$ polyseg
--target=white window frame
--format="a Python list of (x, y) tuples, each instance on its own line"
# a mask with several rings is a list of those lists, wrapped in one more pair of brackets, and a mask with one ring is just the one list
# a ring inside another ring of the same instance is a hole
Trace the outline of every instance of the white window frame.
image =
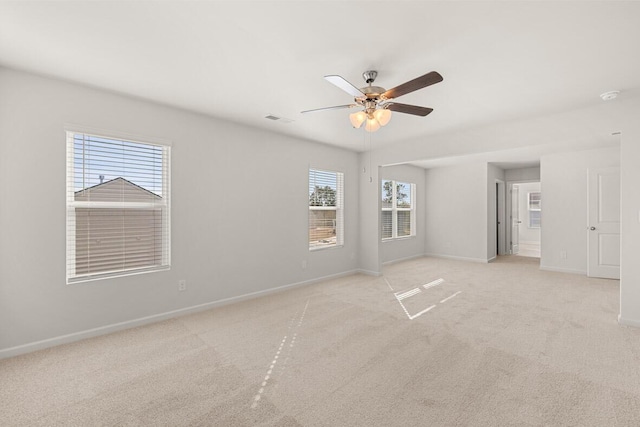
[[(528, 219), (528, 228), (537, 229), (541, 228), (541, 223), (536, 224), (532, 224), (532, 217), (531, 212), (541, 212), (541, 191), (535, 191), (533, 192), (528, 192), (527, 197)], [(532, 201), (532, 195), (538, 195), (537, 199)], [(538, 219), (541, 221), (541, 218)]]
[[(313, 244), (309, 237), (308, 239), (309, 251), (314, 251), (332, 248), (342, 247), (344, 244), (344, 173), (337, 171), (335, 171), (310, 167), (308, 175), (309, 185), (309, 189), (311, 189), (312, 179), (312, 174), (316, 172), (335, 175), (336, 181), (336, 206), (311, 206), (309, 203), (309, 213), (313, 211), (335, 211), (336, 221), (335, 226), (336, 242), (332, 244)], [(310, 215), (307, 215), (308, 223), (308, 230), (311, 230)]]
[[(381, 212), (391, 212), (392, 222), (392, 233), (391, 237), (382, 237), (381, 241), (389, 241), (414, 237), (416, 236), (416, 224), (415, 205), (416, 185), (413, 183), (387, 179), (382, 179), (379, 193), (381, 196), (385, 181), (386, 182), (391, 182), (392, 188), (392, 203), (391, 207), (382, 207)], [(405, 184), (410, 186), (410, 196), (411, 206), (407, 208), (397, 206), (397, 184)], [(398, 213), (403, 211), (407, 211), (410, 212), (410, 225), (411, 231), (409, 235), (398, 236)], [(382, 236), (382, 229), (383, 225), (381, 220), (380, 232)]]
[[(128, 135), (99, 131), (75, 126), (66, 129), (67, 159), (66, 196), (66, 224), (67, 241), (66, 246), (66, 284), (72, 284), (157, 271), (169, 270), (171, 264), (170, 175), (170, 151), (171, 145), (169, 141), (150, 141)], [(75, 200), (76, 189), (74, 181), (75, 171), (75, 135), (81, 135), (163, 147), (162, 160), (162, 197), (160, 201), (146, 202), (135, 202), (79, 201)], [(114, 270), (97, 273), (81, 274), (76, 274), (76, 227), (76, 208), (121, 209), (160, 209), (162, 213), (162, 258), (160, 264), (146, 267)]]

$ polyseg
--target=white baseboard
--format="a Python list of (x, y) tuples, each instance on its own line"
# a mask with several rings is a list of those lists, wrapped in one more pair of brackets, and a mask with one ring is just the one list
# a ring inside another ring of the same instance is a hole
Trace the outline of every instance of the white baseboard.
[(618, 323), (622, 325), (640, 328), (640, 320), (636, 320), (624, 318), (620, 314), (618, 317)]
[(381, 274), (383, 273), (370, 270), (361, 269), (357, 269), (356, 272), (359, 273), (371, 276), (373, 276), (378, 277), (383, 275)]
[(490, 258), (485, 262), (490, 263), (496, 260), (497, 258), (497, 256), (494, 256)]
[(539, 245), (542, 243), (538, 240), (539, 241), (526, 241), (520, 240), (519, 242), (520, 244), (531, 245)]
[(415, 259), (420, 258), (422, 258), (426, 255), (422, 254), (417, 254), (419, 255), (414, 255), (402, 258), (386, 261), (383, 262), (382, 265), (387, 265)]
[(33, 342), (0, 350), (0, 359), (7, 358), (81, 340), (111, 333), (177, 317), (190, 314), (225, 305), (284, 291), (291, 288), (309, 285), (319, 282), (355, 274), (362, 270), (351, 270), (282, 286), (223, 299), (192, 306), (144, 317), (116, 323)]
[(586, 275), (587, 273), (586, 271), (574, 269), (555, 267), (546, 266), (541, 264), (540, 267), (541, 270), (556, 272), (575, 274)]
[(470, 262), (482, 263), (486, 263), (489, 262), (485, 259), (476, 258), (464, 257), (449, 255), (433, 253), (425, 253), (424, 256), (438, 258), (449, 259)]

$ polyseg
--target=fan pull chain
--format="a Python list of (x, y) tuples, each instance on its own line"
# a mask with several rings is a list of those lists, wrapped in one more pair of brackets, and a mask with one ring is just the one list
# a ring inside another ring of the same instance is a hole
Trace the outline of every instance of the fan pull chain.
[(371, 151), (372, 147), (372, 143), (371, 141), (372, 137), (372, 133), (369, 133), (369, 175), (369, 182), (372, 183), (372, 174), (371, 170), (372, 166), (372, 161), (371, 159), (372, 155)]
[[(363, 132), (363, 150), (366, 156), (367, 146), (367, 134), (369, 137), (369, 145), (368, 149), (369, 159), (369, 183), (373, 182), (371, 171), (372, 164), (371, 155), (372, 141), (371, 143), (372, 133), (370, 132)], [(366, 165), (362, 170), (363, 174), (366, 174), (367, 170)]]

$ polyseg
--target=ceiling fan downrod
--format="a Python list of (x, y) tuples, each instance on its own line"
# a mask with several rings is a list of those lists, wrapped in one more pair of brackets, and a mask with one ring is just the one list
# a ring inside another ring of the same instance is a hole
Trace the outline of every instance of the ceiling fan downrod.
[(363, 72), (362, 76), (366, 83), (370, 85), (374, 82), (378, 74), (376, 70), (370, 70)]

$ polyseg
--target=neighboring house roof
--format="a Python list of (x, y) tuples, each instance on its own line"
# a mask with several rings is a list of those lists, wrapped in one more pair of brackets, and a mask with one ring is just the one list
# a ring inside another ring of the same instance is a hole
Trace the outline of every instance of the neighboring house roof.
[(162, 197), (122, 177), (116, 178), (75, 192), (75, 201), (85, 201), (89, 200), (96, 201), (112, 201), (116, 198), (132, 201), (137, 201), (141, 199), (153, 199), (157, 200), (162, 199)]

